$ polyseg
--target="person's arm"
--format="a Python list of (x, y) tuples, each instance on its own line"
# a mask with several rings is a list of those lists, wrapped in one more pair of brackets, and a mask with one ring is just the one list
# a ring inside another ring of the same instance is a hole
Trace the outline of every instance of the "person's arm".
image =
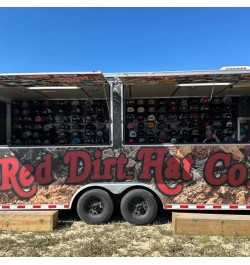
[(216, 134), (216, 130), (215, 130), (212, 136), (216, 141), (217, 142), (221, 142), (219, 138), (218, 138)]

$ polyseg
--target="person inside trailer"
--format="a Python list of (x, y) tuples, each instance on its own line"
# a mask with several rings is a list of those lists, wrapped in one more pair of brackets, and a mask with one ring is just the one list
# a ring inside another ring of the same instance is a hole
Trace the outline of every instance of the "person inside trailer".
[(218, 142), (216, 143), (220, 142), (220, 140), (216, 134), (216, 130), (213, 130), (211, 126), (206, 126), (205, 129), (205, 136), (206, 138), (201, 142), (206, 143), (214, 143)]

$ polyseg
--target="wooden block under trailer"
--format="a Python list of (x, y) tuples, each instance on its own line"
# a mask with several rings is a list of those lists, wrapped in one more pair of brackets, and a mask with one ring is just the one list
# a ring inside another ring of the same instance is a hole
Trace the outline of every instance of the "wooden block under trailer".
[(172, 212), (172, 223), (173, 229), (175, 234), (202, 235), (225, 235), (225, 236), (229, 235), (250, 236), (250, 216), (246, 215), (222, 214), (214, 214), (192, 213), (184, 213)]
[(58, 223), (58, 211), (4, 211), (0, 212), (0, 230), (17, 231), (52, 231), (57, 227)]

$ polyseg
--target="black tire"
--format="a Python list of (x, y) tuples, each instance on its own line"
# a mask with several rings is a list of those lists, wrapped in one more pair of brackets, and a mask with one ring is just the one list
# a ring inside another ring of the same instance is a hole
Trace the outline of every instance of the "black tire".
[(135, 225), (147, 225), (151, 223), (155, 219), (157, 212), (157, 204), (153, 194), (146, 190), (140, 189), (130, 190), (122, 199), (121, 204), (121, 212), (124, 219), (128, 222)]
[(112, 199), (110, 195), (105, 191), (98, 189), (94, 189), (92, 190), (86, 191), (79, 199), (77, 203), (77, 211), (79, 218), (88, 224), (102, 224), (107, 222), (110, 218), (113, 212), (114, 206), (113, 200)]

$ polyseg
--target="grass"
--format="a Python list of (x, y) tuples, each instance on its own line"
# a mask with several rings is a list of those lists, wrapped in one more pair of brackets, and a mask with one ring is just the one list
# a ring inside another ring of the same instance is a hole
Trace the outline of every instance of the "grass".
[(160, 221), (150, 226), (133, 226), (121, 220), (116, 220), (104, 225), (96, 225), (98, 226), (87, 225), (78, 220), (67, 220), (61, 222), (56, 230), (52, 232), (10, 232), (4, 231), (0, 232), (0, 256), (5, 257), (32, 256), (36, 257), (47, 256), (66, 257), (64, 256), (85, 257), (98, 257), (103, 256), (128, 257), (150, 257), (163, 256), (167, 257), (171, 256), (177, 257), (190, 256), (194, 257), (209, 256), (223, 256), (245, 257), (250, 256), (250, 237), (238, 237), (234, 236), (230, 237), (210, 236), (196, 236), (174, 235), (171, 226), (170, 220)]

